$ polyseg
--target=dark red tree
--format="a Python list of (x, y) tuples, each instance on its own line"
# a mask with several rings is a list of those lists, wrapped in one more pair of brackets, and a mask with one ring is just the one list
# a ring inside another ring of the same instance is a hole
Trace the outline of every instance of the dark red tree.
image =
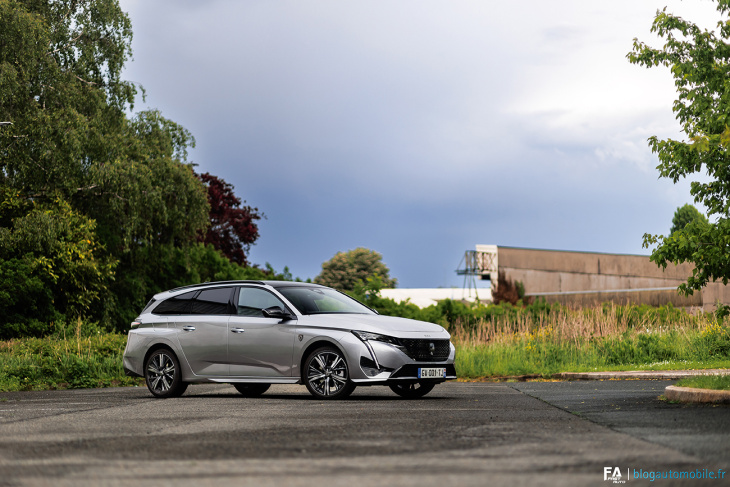
[(242, 206), (242, 201), (233, 192), (234, 187), (223, 179), (207, 173), (197, 175), (207, 188), (210, 207), (210, 226), (204, 236), (198, 237), (202, 242), (211, 244), (225, 255), (228, 259), (245, 267), (248, 263), (246, 257), (251, 245), (258, 239), (259, 233), (256, 221), (265, 216), (258, 209), (247, 206)]

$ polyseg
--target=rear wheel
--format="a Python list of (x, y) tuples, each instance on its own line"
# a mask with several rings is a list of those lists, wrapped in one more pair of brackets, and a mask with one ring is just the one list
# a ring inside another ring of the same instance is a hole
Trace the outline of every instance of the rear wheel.
[(179, 397), (184, 393), (188, 385), (187, 383), (183, 382), (179, 362), (174, 354), (168, 349), (156, 349), (147, 359), (145, 363), (145, 379), (148, 389), (155, 397), (162, 398)]
[(414, 399), (423, 397), (431, 391), (435, 387), (436, 383), (418, 382), (413, 382), (409, 383), (402, 383), (388, 384), (391, 390), (400, 396), (409, 399)]
[(270, 384), (252, 383), (235, 383), (231, 385), (233, 385), (239, 393), (245, 397), (257, 397), (263, 394), (270, 388)]
[(303, 371), (303, 381), (311, 394), (315, 397), (321, 399), (341, 399), (350, 395), (355, 388), (355, 384), (350, 380), (348, 367), (342, 352), (333, 347), (323, 347), (313, 351), (305, 361)]

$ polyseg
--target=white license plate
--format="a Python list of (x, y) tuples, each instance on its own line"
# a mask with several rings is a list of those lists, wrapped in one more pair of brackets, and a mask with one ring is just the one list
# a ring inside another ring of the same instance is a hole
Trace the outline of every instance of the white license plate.
[(418, 368), (418, 378), (441, 378), (446, 377), (446, 368)]

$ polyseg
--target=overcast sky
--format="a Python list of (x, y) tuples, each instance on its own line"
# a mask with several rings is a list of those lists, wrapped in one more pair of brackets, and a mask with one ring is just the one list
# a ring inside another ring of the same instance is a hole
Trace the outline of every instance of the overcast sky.
[(210, 172), (235, 185), (235, 193), (266, 214), (250, 259), (257, 264), (271, 263), (278, 271), (288, 265), (295, 277), (314, 278), (334, 253), (362, 246), (379, 251), (401, 287), (462, 286), (463, 280), (454, 273), (465, 250), (484, 244), (566, 250), (648, 254), (641, 246), (643, 233), (668, 233), (675, 208), (691, 201), (688, 181), (675, 185), (657, 176), (657, 161), (645, 142), (650, 135), (681, 138), (671, 108), (676, 93), (668, 68), (645, 69), (631, 64), (625, 59), (635, 37), (659, 47), (661, 43), (649, 32), (656, 10), (663, 7), (711, 29), (720, 17), (708, 0), (520, 1), (242, 1), (120, 0), (134, 24), (134, 60), (128, 63), (125, 78), (142, 84), (148, 95), (134, 109), (154, 108), (191, 131), (198, 142), (191, 155), (200, 172)]

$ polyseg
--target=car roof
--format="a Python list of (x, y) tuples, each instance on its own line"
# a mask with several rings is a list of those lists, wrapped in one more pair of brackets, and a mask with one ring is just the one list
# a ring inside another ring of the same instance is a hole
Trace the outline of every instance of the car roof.
[(263, 281), (251, 280), (232, 280), (230, 281), (218, 281), (206, 282), (182, 286), (168, 290), (170, 293), (182, 290), (189, 289), (209, 287), (220, 286), (218, 285), (235, 284), (250, 283), (262, 285), (267, 283)]
[(275, 288), (288, 287), (315, 287), (320, 288), (327, 287), (318, 284), (296, 281), (265, 281), (265, 284)]
[(317, 284), (311, 283), (292, 281), (277, 281), (241, 280), (231, 280), (227, 281), (216, 281), (193, 284), (174, 288), (160, 293), (155, 296), (155, 299), (159, 299), (165, 297), (175, 294), (181, 291), (204, 289), (210, 287), (215, 287), (229, 285), (254, 284), (264, 286), (270, 286), (274, 288), (289, 287), (295, 286), (298, 287), (324, 287)]

